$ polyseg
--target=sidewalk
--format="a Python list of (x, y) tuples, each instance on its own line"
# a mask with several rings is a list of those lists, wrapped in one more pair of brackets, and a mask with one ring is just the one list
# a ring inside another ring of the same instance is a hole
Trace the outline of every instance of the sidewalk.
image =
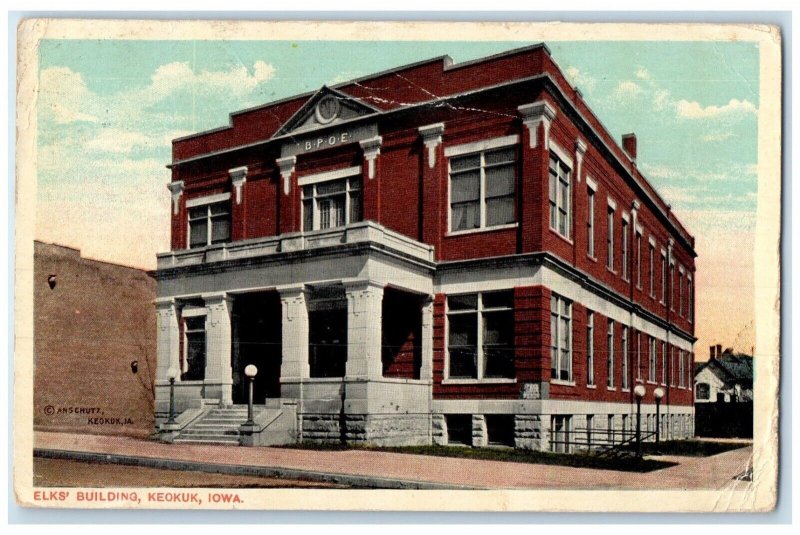
[(124, 457), (135, 464), (137, 459), (148, 466), (158, 462), (165, 467), (195, 466), (235, 471), (236, 467), (250, 467), (254, 473), (260, 473), (325, 480), (341, 476), (341, 481), (360, 486), (376, 486), (394, 488), (473, 488), (650, 489), (723, 489), (746, 488), (749, 482), (733, 481), (734, 477), (747, 469), (752, 450), (751, 446), (708, 457), (660, 457), (680, 463), (676, 466), (644, 474), (627, 472), (520, 463), (426, 456), (358, 450), (340, 451), (316, 451), (305, 449), (165, 444), (135, 438), (44, 432), (34, 432), (34, 444), (37, 452), (50, 457), (62, 452), (82, 453), (84, 459), (101, 460), (108, 454)]

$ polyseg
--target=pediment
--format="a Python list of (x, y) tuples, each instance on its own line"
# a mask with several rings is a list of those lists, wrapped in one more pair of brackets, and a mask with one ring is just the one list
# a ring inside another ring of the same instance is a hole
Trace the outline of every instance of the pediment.
[(276, 132), (275, 136), (293, 133), (301, 133), (328, 126), (359, 117), (374, 114), (380, 110), (340, 91), (323, 86)]

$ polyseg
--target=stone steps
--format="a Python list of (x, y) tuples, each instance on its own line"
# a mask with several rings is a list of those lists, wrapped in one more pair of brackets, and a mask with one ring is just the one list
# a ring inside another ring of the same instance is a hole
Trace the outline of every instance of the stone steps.
[[(248, 412), (246, 408), (222, 408), (214, 407), (198, 420), (187, 427), (175, 438), (174, 443), (214, 444), (225, 445), (240, 445), (239, 428), (247, 419)], [(261, 409), (254, 409), (254, 417), (258, 415)]]

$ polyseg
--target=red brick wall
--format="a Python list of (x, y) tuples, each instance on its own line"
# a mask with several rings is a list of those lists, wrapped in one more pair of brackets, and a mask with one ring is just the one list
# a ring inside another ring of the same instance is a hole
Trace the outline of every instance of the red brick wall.
[[(152, 385), (156, 367), (155, 281), (142, 270), (81, 258), (79, 250), (35, 241), (34, 269), (34, 424), (37, 428), (97, 434), (148, 435), (154, 426)], [(116, 419), (127, 423), (89, 422), (93, 417)], [(50, 274), (56, 275), (56, 286), (51, 290), (47, 280)], [(76, 409), (101, 411), (89, 414), (75, 414)], [(138, 374), (132, 373), (131, 363), (138, 360)]]

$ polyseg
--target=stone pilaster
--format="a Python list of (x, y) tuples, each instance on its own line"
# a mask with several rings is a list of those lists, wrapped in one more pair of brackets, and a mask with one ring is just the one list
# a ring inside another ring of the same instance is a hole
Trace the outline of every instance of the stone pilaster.
[(230, 405), (232, 401), (231, 333), (231, 298), (227, 293), (203, 295), (207, 311), (206, 322), (206, 345), (205, 398), (219, 399), (222, 405)]
[(309, 360), (309, 320), (307, 306), (307, 291), (303, 283), (289, 286), (277, 287), (280, 295), (282, 311), (282, 352), (281, 381), (296, 381), (308, 378), (310, 373)]
[(421, 311), (421, 356), (420, 379), (425, 380), (432, 380), (433, 376), (433, 319), (434, 303), (433, 296), (426, 296), (422, 304)]
[(166, 299), (164, 300), (157, 300), (156, 304), (158, 325), (157, 338), (157, 381), (168, 381), (167, 372), (170, 367), (180, 370), (179, 339), (180, 334), (175, 299)]
[(355, 378), (364, 379), (380, 379), (382, 375), (381, 346), (382, 340), (382, 314), (383, 286), (370, 281), (354, 281), (345, 283), (345, 287), (348, 305), (347, 329), (348, 355), (346, 367), (346, 378), (351, 379)]

